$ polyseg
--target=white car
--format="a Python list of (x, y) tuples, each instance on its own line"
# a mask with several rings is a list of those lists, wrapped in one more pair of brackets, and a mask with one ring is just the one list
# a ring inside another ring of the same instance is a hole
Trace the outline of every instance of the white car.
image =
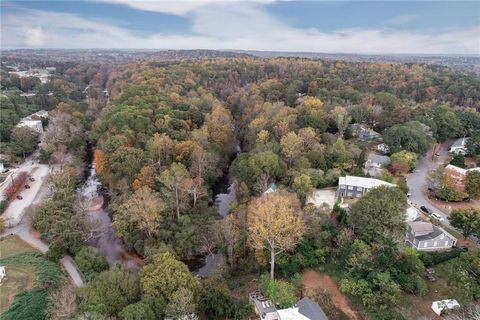
[(432, 218), (440, 222), (444, 221), (444, 218), (442, 217), (437, 213), (433, 212), (431, 215)]

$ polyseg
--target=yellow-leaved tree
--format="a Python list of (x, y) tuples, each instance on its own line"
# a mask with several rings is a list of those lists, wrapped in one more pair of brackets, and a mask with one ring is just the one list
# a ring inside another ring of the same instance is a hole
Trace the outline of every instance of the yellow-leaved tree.
[(279, 191), (267, 194), (253, 200), (248, 207), (248, 220), (249, 242), (250, 246), (257, 250), (262, 250), (267, 249), (270, 253), (270, 275), (272, 279), (274, 278), (275, 258), (280, 253), (294, 249), (304, 232), (304, 223), (299, 201), (295, 194), (284, 191)]

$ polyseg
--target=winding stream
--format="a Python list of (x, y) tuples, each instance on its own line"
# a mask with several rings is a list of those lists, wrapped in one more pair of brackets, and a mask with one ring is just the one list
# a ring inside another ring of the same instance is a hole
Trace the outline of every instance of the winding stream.
[[(226, 173), (219, 181), (214, 188), (214, 204), (219, 214), (224, 218), (230, 213), (230, 205), (237, 200), (237, 183), (230, 173)], [(208, 277), (216, 270), (224, 264), (224, 258), (222, 254), (217, 252), (213, 252), (200, 258), (197, 265), (191, 266), (191, 271), (196, 275), (202, 278)], [(232, 162), (241, 151), (239, 144), (236, 148), (235, 156), (230, 163)]]
[(87, 180), (78, 190), (80, 196), (82, 201), (87, 207), (87, 214), (94, 227), (93, 237), (90, 242), (92, 246), (96, 247), (106, 258), (110, 266), (119, 264), (130, 270), (137, 272), (140, 268), (140, 260), (134, 256), (128, 253), (123, 244), (117, 236), (114, 228), (112, 222), (110, 215), (104, 207), (104, 198), (100, 192), (102, 184), (96, 174), (95, 169), (95, 163), (93, 162), (89, 168)]

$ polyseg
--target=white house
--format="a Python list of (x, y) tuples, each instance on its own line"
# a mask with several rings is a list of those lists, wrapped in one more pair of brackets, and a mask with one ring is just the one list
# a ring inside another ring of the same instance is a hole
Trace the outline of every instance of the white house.
[(261, 320), (328, 320), (324, 312), (318, 304), (309, 298), (304, 298), (298, 301), (296, 304), (289, 308), (281, 309), (277, 309), (271, 301), (262, 296), (258, 291), (254, 293), (250, 294), (250, 301), (253, 305), (255, 311)]
[(460, 305), (457, 300), (453, 299), (449, 299), (447, 300), (434, 301), (431, 307), (434, 312), (438, 315), (440, 316), (444, 310), (452, 310), (460, 307)]
[(397, 185), (390, 183), (378, 179), (352, 176), (346, 176), (344, 177), (339, 177), (339, 182), (337, 192), (337, 198), (349, 197), (350, 198), (358, 198), (362, 196), (371, 189), (376, 187), (385, 186), (395, 187)]
[(466, 142), (468, 138), (466, 138), (465, 137), (457, 140), (453, 143), (449, 150), (450, 153), (459, 154), (463, 155), (467, 154)]

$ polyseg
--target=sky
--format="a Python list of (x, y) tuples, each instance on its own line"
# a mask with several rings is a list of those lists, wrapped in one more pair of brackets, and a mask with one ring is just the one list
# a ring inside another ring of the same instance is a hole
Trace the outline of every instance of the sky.
[(307, 52), (378, 54), (400, 53), (409, 54), (480, 54), (480, 1), (370, 1), (346, 0), (328, 1), (222, 0), (143, 1), (139, 0), (17, 1), (1, 0), (1, 26), (0, 43), (2, 49), (23, 48), (55, 48), (74, 49), (89, 48), (114, 49), (220, 49)]

